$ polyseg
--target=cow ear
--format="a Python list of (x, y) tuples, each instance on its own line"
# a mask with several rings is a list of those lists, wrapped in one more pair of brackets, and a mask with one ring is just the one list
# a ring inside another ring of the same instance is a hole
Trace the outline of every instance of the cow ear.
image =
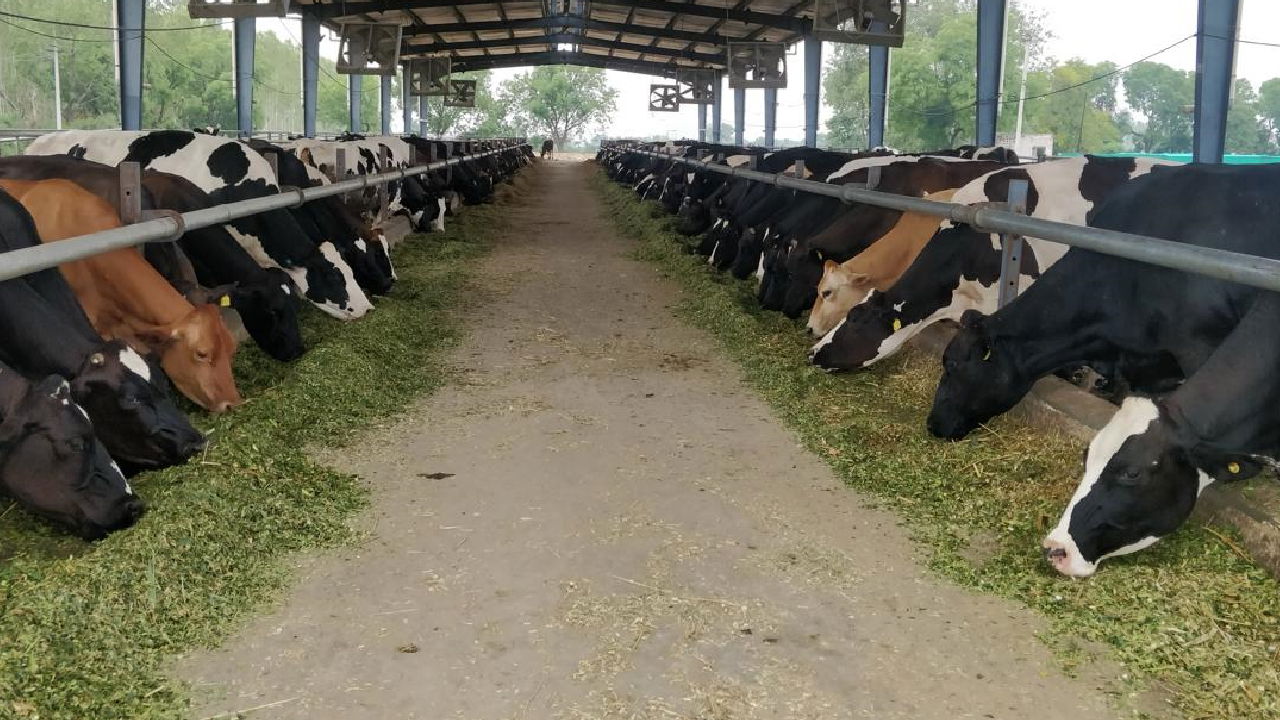
[(829, 260), (824, 261), (824, 272), (828, 273), (832, 271), (840, 265), (834, 261), (827, 259)]
[(1263, 469), (1263, 463), (1249, 456), (1239, 455), (1225, 455), (1193, 450), (1190, 454), (1191, 461), (1196, 467), (1201, 469), (1219, 482), (1227, 482), (1245, 479), (1255, 476)]
[(826, 261), (826, 257), (823, 251), (819, 248), (812, 248), (810, 251), (814, 258), (819, 261)]
[(871, 284), (872, 279), (870, 275), (863, 273), (848, 271), (846, 273), (848, 279), (851, 284), (862, 286)]

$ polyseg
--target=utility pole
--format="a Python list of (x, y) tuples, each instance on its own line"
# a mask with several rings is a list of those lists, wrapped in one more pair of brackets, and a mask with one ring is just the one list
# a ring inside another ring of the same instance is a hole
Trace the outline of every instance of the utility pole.
[(60, 58), (58, 45), (54, 44), (51, 49), (52, 51), (55, 97), (55, 129), (61, 130), (63, 126), (62, 111), (61, 103), (62, 103), (60, 72)]
[(1024, 35), (1023, 41), (1024, 49), (1021, 72), (1021, 78), (1013, 143), (1013, 148), (1016, 152), (1021, 139), (1023, 121), (1024, 105), (1026, 97), (1027, 85), (1028, 64), (1026, 40)]

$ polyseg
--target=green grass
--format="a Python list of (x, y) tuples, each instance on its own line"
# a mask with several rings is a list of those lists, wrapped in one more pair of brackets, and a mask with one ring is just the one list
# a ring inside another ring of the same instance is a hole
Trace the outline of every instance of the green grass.
[(284, 561), (291, 552), (352, 542), (358, 538), (348, 520), (367, 503), (367, 489), (355, 478), (308, 460), (306, 447), (339, 447), (356, 438), (375, 419), (388, 416), (443, 383), (442, 353), (459, 338), (461, 306), (475, 259), (489, 248), (487, 240), (501, 225), (501, 211), (493, 205), (470, 208), (443, 234), (409, 239), (395, 252), (399, 283), (368, 317), (353, 323), (340, 323), (309, 310), (303, 328), (311, 350), (300, 360), (287, 365), (271, 361), (249, 344), (237, 356), (236, 375), (248, 404), (225, 416), (192, 415), (196, 425), (210, 432), (210, 450), (184, 466), (141, 475), (134, 483), (150, 509), (138, 526), (92, 545), (69, 539), (10, 505), (0, 511), (0, 717), (88, 719), (185, 717), (186, 689), (164, 674), (172, 656), (188, 649), (216, 644), (250, 614), (277, 598), (291, 576)]
[[(757, 308), (753, 286), (711, 271), (699, 257), (686, 254), (667, 217), (658, 217), (631, 192), (599, 175), (595, 181), (607, 212), (622, 233), (638, 241), (637, 254), (688, 289), (676, 311), (714, 336), (782, 419), (851, 486), (868, 493), (903, 517), (934, 570), (963, 585), (1019, 601), (1043, 614), (1049, 626), (1043, 637), (1069, 670), (1082, 669), (1100, 646), (1124, 666), (1114, 692), (1125, 694), (1156, 690), (1145, 697), (1147, 714), (1168, 715), (1168, 705), (1149, 704), (1153, 696), (1166, 697), (1187, 718), (1280, 718), (1280, 595), (1276, 580), (1231, 548), (1232, 537), (1193, 524), (1144, 553), (1110, 561), (1089, 581), (1072, 581), (1054, 574), (1040, 558), (1039, 543), (1047, 525), (1055, 523), (1079, 478), (1081, 443), (1003, 418), (964, 442), (948, 443), (931, 438), (923, 428), (939, 373), (937, 359), (911, 352), (868, 373), (830, 375), (807, 364), (808, 341), (797, 323)], [(988, 547), (978, 560), (969, 550), (973, 544)]]

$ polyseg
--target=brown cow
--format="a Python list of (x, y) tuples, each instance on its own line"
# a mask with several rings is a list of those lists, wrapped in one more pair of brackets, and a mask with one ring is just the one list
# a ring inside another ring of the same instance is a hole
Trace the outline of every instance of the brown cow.
[[(150, 266), (136, 249), (124, 248), (59, 266), (78, 298), (88, 318), (100, 334), (109, 339), (121, 339), (142, 352), (159, 354), (162, 367), (182, 393), (207, 410), (220, 413), (242, 402), (230, 369), (237, 345), (214, 305), (193, 306)], [(27, 208), (44, 243), (122, 226), (118, 214), (109, 203), (67, 180), (0, 180), (0, 186)]]
[[(860, 303), (871, 290), (883, 291), (891, 287), (913, 262), (936, 232), (942, 220), (938, 217), (916, 212), (903, 212), (894, 226), (862, 252), (843, 263), (825, 260), (822, 278), (818, 285), (818, 295), (811, 310), (807, 326), (809, 331), (816, 337), (822, 337), (844, 319), (852, 307)], [(956, 190), (948, 189), (923, 196), (928, 199), (944, 202), (949, 200)]]

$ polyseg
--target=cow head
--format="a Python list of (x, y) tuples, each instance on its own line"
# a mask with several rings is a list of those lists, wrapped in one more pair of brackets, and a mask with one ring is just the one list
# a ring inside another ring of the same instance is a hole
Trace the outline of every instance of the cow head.
[(143, 514), (144, 504), (133, 493), (123, 475), (96, 437), (93, 426), (84, 410), (72, 401), (70, 385), (60, 376), (50, 376), (38, 383), (29, 383), (7, 367), (0, 370), (0, 489), (31, 511), (90, 540), (98, 539), (113, 531), (131, 526)]
[(1260, 463), (1252, 457), (1222, 453), (1203, 448), (1171, 418), (1163, 404), (1147, 397), (1128, 397), (1109, 423), (1094, 437), (1086, 453), (1084, 476), (1059, 522), (1043, 543), (1045, 557), (1056, 570), (1071, 577), (1092, 576), (1101, 560), (1143, 550), (1178, 528), (1189, 516), (1202, 490), (1216, 480), (1248, 477), (1260, 471)]
[(811, 310), (807, 326), (808, 331), (815, 337), (822, 337), (832, 330), (839, 322), (845, 318), (853, 307), (862, 302), (874, 287), (870, 276), (851, 269), (840, 263), (829, 260), (824, 263), (822, 276), (817, 287), (817, 297)]
[(786, 259), (788, 283), (781, 310), (789, 318), (798, 318), (813, 305), (817, 297), (817, 286), (823, 274), (824, 263), (830, 258), (823, 249), (810, 247), (802, 242), (788, 254)]
[(281, 270), (272, 267), (249, 281), (241, 281), (227, 296), (230, 305), (240, 316), (246, 330), (260, 348), (275, 360), (289, 361), (300, 357), (305, 351), (298, 316), (297, 292), (288, 274)]
[(886, 293), (870, 292), (863, 302), (853, 307), (846, 316), (811, 349), (810, 358), (812, 363), (829, 371), (857, 369), (865, 367), (892, 353), (909, 339), (901, 314), (889, 301)]
[(317, 252), (308, 258), (304, 268), (289, 269), (289, 274), (304, 295), (323, 312), (339, 319), (348, 320), (361, 318), (374, 307), (356, 281), (352, 270), (332, 243), (326, 241), (320, 244)]
[(700, 234), (706, 231), (710, 224), (710, 215), (704, 202), (695, 198), (685, 197), (682, 201), (676, 213), (678, 221), (676, 228), (677, 232), (685, 236), (691, 236)]
[(948, 345), (943, 356), (943, 373), (936, 391), (933, 405), (927, 424), (930, 432), (937, 437), (960, 440), (984, 422), (1009, 410), (1029, 391), (1034, 379), (1025, 376), (988, 330), (988, 317), (975, 310), (968, 310), (961, 317), (959, 331)]
[(156, 337), (146, 338), (155, 347), (160, 347), (161, 365), (180, 392), (205, 409), (218, 414), (241, 404), (242, 400), (234, 382), (231, 367), (236, 348), (236, 341), (227, 328), (216, 306), (212, 305), (196, 306), (185, 316), (176, 322), (161, 328)]
[(97, 435), (115, 458), (126, 465), (141, 468), (161, 468), (181, 463), (204, 448), (204, 438), (175, 406), (167, 391), (164, 376), (157, 366), (120, 341), (111, 341), (86, 356), (71, 382), (73, 397), (95, 420)]

